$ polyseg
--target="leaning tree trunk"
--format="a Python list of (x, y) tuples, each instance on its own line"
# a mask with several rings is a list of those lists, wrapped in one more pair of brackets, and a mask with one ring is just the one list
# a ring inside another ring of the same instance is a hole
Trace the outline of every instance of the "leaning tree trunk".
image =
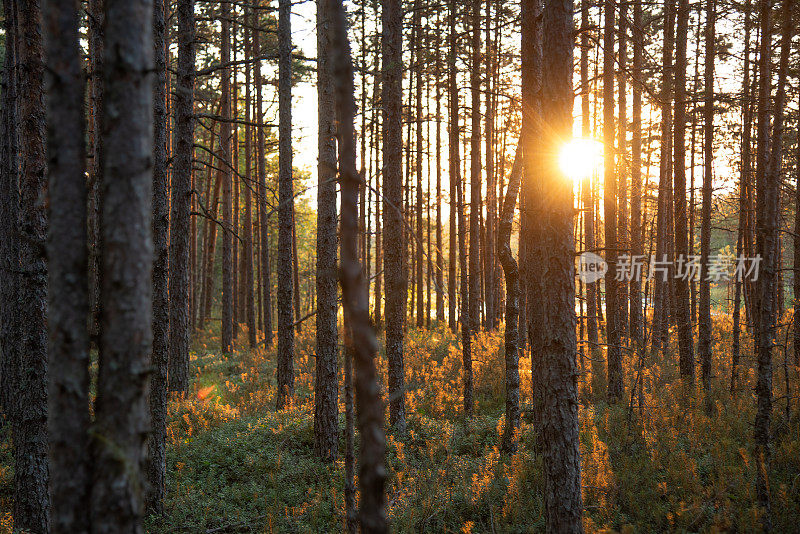
[[(541, 351), (541, 399), (537, 404), (541, 409), (539, 433), (541, 439), (545, 481), (545, 514), (547, 532), (583, 532), (582, 519), (583, 512), (578, 425), (578, 411), (575, 315), (573, 208), (572, 182), (558, 169), (557, 158), (548, 158), (541, 174), (540, 233), (546, 255), (541, 261), (547, 266), (542, 284), (542, 316), (545, 327), (540, 329), (541, 337), (536, 343)], [(573, 0), (557, 0), (545, 4), (542, 21), (542, 68), (541, 101), (543, 128), (542, 148), (545, 154), (557, 153), (562, 143), (571, 137), (573, 97)], [(523, 23), (523, 32), (529, 31), (527, 25)], [(523, 105), (523, 113), (531, 108)]]
[(173, 162), (171, 180), (170, 255), (169, 264), (169, 314), (169, 388), (174, 391), (185, 391), (188, 386), (188, 372), (190, 333), (189, 312), (189, 245), (190, 203), (192, 192), (191, 181), (194, 125), (193, 116), (195, 58), (195, 37), (194, 0), (179, 0), (177, 7), (178, 30), (177, 35), (178, 51), (176, 85), (174, 100), (174, 115)]
[(13, 440), (15, 447), (14, 508), (15, 530), (29, 530), (33, 532), (47, 532), (50, 501), (48, 492), (47, 393), (47, 262), (45, 256), (45, 242), (47, 229), (46, 204), (43, 200), (47, 197), (45, 146), (45, 112), (43, 98), (43, 51), (40, 0), (17, 1), (19, 41), (19, 112), (21, 147), (20, 206), (17, 230), (19, 234), (19, 288), (16, 312), (18, 316), (18, 376), (14, 379), (17, 389), (13, 398), (18, 408), (13, 411)]
[(294, 282), (292, 266), (293, 262), (293, 207), (292, 156), (291, 133), (292, 129), (291, 100), (291, 0), (279, 0), (278, 40), (279, 48), (279, 176), (278, 215), (279, 219), (278, 252), (278, 275), (277, 304), (278, 311), (277, 386), (276, 407), (280, 410), (288, 405), (294, 395), (294, 373), (293, 369), (294, 349), (293, 300)]
[(497, 243), (498, 257), (504, 272), (506, 288), (505, 329), (506, 401), (505, 420), (503, 435), (503, 450), (511, 453), (517, 450), (516, 434), (518, 430), (520, 418), (520, 395), (518, 327), (520, 290), (518, 265), (512, 254), (510, 243), (515, 208), (523, 171), (523, 156), (518, 147), (512, 169), (500, 216)]
[(314, 432), (316, 453), (325, 461), (332, 461), (337, 457), (338, 439), (338, 380), (337, 376), (338, 354), (337, 309), (337, 217), (335, 111), (330, 65), (331, 51), (331, 11), (330, 0), (320, 0), (317, 5), (317, 43), (318, 140), (317, 254), (316, 283), (317, 293), (315, 403)]
[(89, 428), (89, 338), (87, 318), (89, 314), (85, 161), (83, 101), (85, 84), (79, 40), (79, 11), (73, 3), (57, 2), (46, 4), (45, 16), (48, 96), (47, 101), (48, 136), (49, 214), (50, 227), (47, 240), (48, 264), (48, 312), (50, 377), (48, 395), (48, 414), (50, 493), (53, 502), (50, 514), (50, 532), (77, 534), (89, 532), (88, 516), (84, 512), (90, 489), (90, 468), (88, 454)]
[(153, 162), (153, 58), (152, 25), (153, 4), (151, 0), (108, 0), (104, 76), (105, 92), (102, 134), (104, 146), (101, 221), (102, 254), (100, 356), (94, 439), (94, 483), (90, 500), (92, 529), (96, 532), (142, 532), (143, 492), (146, 482), (143, 472), (150, 421), (147, 396), (152, 338), (151, 276), (153, 253), (150, 221), (151, 217)]
[(385, 314), (386, 318), (386, 354), (388, 365), (388, 395), (390, 399), (390, 425), (400, 433), (405, 432), (404, 331), (406, 313), (407, 275), (405, 252), (402, 152), (402, 113), (401, 109), (402, 85), (402, 13), (400, 0), (388, 0), (382, 4), (382, 16), (383, 36), (382, 42), (383, 70), (382, 74), (383, 132), (383, 186), (384, 276), (386, 288)]
[(332, 21), (331, 64), (335, 88), (335, 98), (339, 124), (339, 151), (341, 192), (341, 285), (348, 326), (348, 350), (352, 353), (355, 365), (355, 382), (358, 423), (361, 439), (359, 465), (360, 506), (359, 519), (362, 533), (382, 533), (387, 531), (385, 493), (384, 495), (385, 468), (384, 464), (385, 442), (383, 427), (384, 410), (375, 363), (378, 347), (376, 336), (370, 323), (368, 289), (358, 258), (358, 195), (360, 180), (356, 167), (356, 152), (353, 120), (355, 109), (352, 65), (344, 9), (341, 0), (332, 0)]

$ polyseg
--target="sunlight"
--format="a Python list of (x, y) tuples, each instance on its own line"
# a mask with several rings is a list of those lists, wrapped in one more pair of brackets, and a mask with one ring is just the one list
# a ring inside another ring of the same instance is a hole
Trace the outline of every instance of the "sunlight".
[(574, 138), (563, 146), (559, 156), (559, 166), (566, 176), (577, 182), (592, 175), (593, 173), (601, 168), (603, 163), (603, 144), (593, 139), (581, 138)]

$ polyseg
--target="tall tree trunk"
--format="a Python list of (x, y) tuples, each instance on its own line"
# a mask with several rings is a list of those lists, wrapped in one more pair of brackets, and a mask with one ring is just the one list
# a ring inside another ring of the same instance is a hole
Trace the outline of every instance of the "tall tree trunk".
[[(481, 212), (481, 123), (480, 107), (481, 75), (481, 41), (480, 37), (481, 21), (481, 0), (473, 0), (471, 16), (471, 73), (470, 82), (472, 97), (470, 151), (470, 194), (469, 217), (469, 312), (468, 319), (471, 323), (471, 330), (478, 331), (481, 325), (480, 314), (481, 272), (480, 259), (480, 229), (479, 220)], [(472, 414), (473, 407), (472, 360), (464, 353), (464, 408), (466, 414)]]
[(101, 223), (102, 255), (100, 356), (94, 439), (94, 483), (90, 500), (92, 528), (93, 532), (142, 532), (144, 479), (142, 471), (146, 453), (149, 418), (147, 396), (152, 338), (151, 274), (153, 251), (151, 231), (153, 114), (153, 55), (152, 26), (153, 4), (151, 0), (107, 0), (104, 75), (105, 92), (102, 134), (104, 142)]
[(331, 0), (321, 0), (317, 5), (317, 44), (318, 142), (317, 252), (316, 277), (317, 299), (316, 334), (315, 414), (314, 423), (315, 450), (323, 460), (332, 461), (336, 458), (338, 445), (338, 395), (337, 362), (338, 344), (337, 317), (337, 217), (335, 112), (331, 66)]
[[(89, 529), (88, 517), (84, 512), (90, 489), (90, 468), (88, 454), (89, 430), (89, 339), (87, 318), (89, 313), (86, 208), (85, 159), (83, 103), (85, 83), (79, 41), (79, 13), (76, 5), (68, 3), (47, 3), (44, 15), (44, 27), (46, 31), (48, 152), (49, 197), (48, 270), (48, 313), (50, 377), (48, 395), (48, 414), (50, 493), (53, 502), (50, 514), (50, 533), (87, 533)], [(12, 32), (6, 34), (6, 39), (14, 39)]]
[[(641, 0), (635, 0), (633, 18), (633, 75), (636, 79), (633, 84), (632, 136), (631, 183), (631, 257), (642, 256), (644, 252), (644, 233), (642, 211), (643, 186), (642, 181), (642, 85), (638, 80), (642, 77), (644, 49), (642, 25), (642, 5)], [(630, 283), (630, 292), (629, 333), (638, 350), (642, 349), (644, 344), (641, 281), (638, 277), (633, 277)]]
[(758, 196), (757, 223), (758, 251), (762, 259), (758, 282), (757, 314), (756, 341), (757, 376), (755, 389), (757, 400), (757, 410), (754, 427), (756, 478), (756, 500), (763, 529), (768, 532), (771, 528), (771, 515), (768, 477), (770, 457), (770, 430), (772, 403), (772, 347), (775, 341), (776, 315), (775, 289), (777, 273), (777, 240), (779, 216), (779, 174), (770, 173), (770, 146), (771, 76), (772, 0), (760, 0), (761, 43), (759, 49), (759, 75), (757, 137), (757, 190)]
[(496, 299), (495, 238), (495, 225), (497, 217), (496, 181), (494, 157), (495, 153), (494, 112), (494, 93), (497, 89), (493, 84), (494, 65), (493, 61), (495, 52), (492, 48), (491, 31), (491, 8), (493, 0), (486, 0), (486, 114), (485, 118), (486, 124), (486, 182), (487, 206), (485, 226), (486, 239), (484, 277), (485, 281), (486, 325), (487, 330), (494, 330), (497, 326)]
[(103, 149), (101, 131), (104, 87), (102, 82), (105, 33), (105, 0), (88, 0), (87, 28), (90, 60), (89, 100), (91, 141), (88, 168), (88, 192), (87, 207), (89, 250), (89, 281), (90, 315), (89, 324), (91, 340), (96, 343), (99, 335), (100, 253), (101, 246), (99, 225), (100, 203), (100, 189), (102, 177), (100, 162)]
[(701, 231), (701, 275), (699, 297), (698, 328), (698, 351), (701, 363), (701, 374), (704, 391), (708, 394), (711, 374), (712, 332), (710, 301), (710, 280), (708, 280), (708, 267), (710, 251), (711, 227), (711, 209), (713, 185), (714, 97), (714, 74), (716, 9), (715, 0), (707, 0), (706, 12), (705, 59), (704, 84), (705, 93), (704, 112), (704, 168)]
[(405, 430), (404, 339), (404, 327), (406, 318), (407, 278), (403, 193), (401, 99), (402, 95), (402, 12), (399, 0), (388, 0), (382, 4), (382, 25), (383, 29), (382, 54), (383, 155), (383, 183), (384, 275), (386, 286), (385, 314), (386, 318), (386, 354), (388, 365), (388, 394), (390, 401), (390, 425), (402, 434)]
[[(618, 98), (618, 114), (617, 177), (617, 202), (618, 210), (617, 247), (619, 252), (630, 255), (630, 239), (628, 223), (628, 145), (627, 136), (628, 132), (627, 113), (628, 102), (627, 98), (628, 94), (627, 77), (629, 76), (627, 60), (628, 52), (627, 32), (628, 20), (628, 0), (620, 0), (618, 4), (619, 14), (618, 37)], [(619, 316), (617, 320), (620, 336), (625, 337), (628, 325), (628, 284), (621, 282), (617, 284)]]
[(415, 74), (416, 81), (415, 90), (416, 99), (415, 110), (413, 115), (416, 128), (415, 164), (416, 192), (416, 233), (415, 237), (416, 249), (415, 271), (416, 275), (416, 327), (423, 327), (425, 323), (425, 310), (423, 268), (424, 263), (423, 210), (423, 129), (422, 109), (423, 82), (424, 78), (422, 69), (424, 41), (424, 36), (422, 36), (421, 13), (422, 6), (420, 0), (414, 0), (414, 30), (417, 35), (415, 42), (416, 46), (415, 50), (416, 62), (411, 64)]
[(278, 410), (285, 408), (291, 401), (294, 395), (294, 377), (293, 362), (294, 356), (293, 297), (294, 289), (293, 268), (293, 210), (292, 153), (291, 136), (292, 132), (291, 99), (291, 0), (279, 0), (278, 42), (279, 50), (279, 172), (278, 180), (279, 186), (278, 273), (277, 305), (278, 309), (277, 385), (278, 389), (276, 404)]
[[(677, 262), (685, 262), (689, 260), (686, 190), (685, 145), (686, 115), (686, 81), (687, 41), (689, 10), (688, 0), (678, 0), (676, 23), (677, 38), (676, 43), (674, 133), (673, 147), (674, 173), (674, 220), (675, 254)], [(689, 284), (688, 278), (679, 274), (674, 278), (676, 319), (678, 330), (679, 358), (680, 375), (689, 382), (694, 381), (694, 351), (692, 335), (692, 325)]]
[[(261, 59), (255, 62), (256, 108), (256, 122), (258, 182), (258, 199), (261, 216), (260, 221), (260, 256), (261, 274), (259, 283), (263, 291), (263, 326), (266, 345), (271, 345), (273, 337), (272, 322), (271, 287), (270, 273), (268, 213), (266, 200), (267, 190), (266, 184), (265, 139), (263, 121), (263, 108)], [(262, 51), (260, 44), (260, 13), (256, 14), (257, 25), (254, 29), (253, 42), (256, 57), (261, 57)], [(257, 5), (261, 6), (261, 0), (259, 0)]]
[(16, 383), (18, 376), (18, 318), (17, 310), (19, 279), (19, 250), (17, 226), (19, 207), (19, 165), (17, 87), (18, 78), (17, 63), (17, 29), (15, 4), (10, 0), (3, 0), (4, 26), (4, 62), (2, 74), (2, 115), (1, 119), (2, 137), (0, 148), (0, 209), (4, 215), (0, 220), (0, 356), (0, 404), (5, 415), (13, 422), (14, 418)]
[(623, 393), (623, 371), (621, 349), (620, 317), (616, 275), (617, 249), (618, 245), (617, 232), (617, 184), (615, 154), (614, 82), (614, 40), (615, 0), (605, 0), (604, 9), (605, 24), (604, 29), (603, 111), (603, 130), (605, 162), (604, 167), (604, 213), (606, 261), (608, 265), (608, 270), (605, 276), (606, 300), (606, 328), (608, 388), (609, 398), (613, 401), (619, 400)]
[(252, 7), (247, 7), (246, 15), (249, 26), (246, 30), (246, 57), (248, 61), (246, 69), (246, 94), (245, 105), (246, 135), (245, 146), (246, 180), (244, 187), (245, 198), (244, 231), (244, 249), (242, 254), (244, 267), (241, 271), (240, 300), (243, 311), (243, 317), (246, 322), (248, 331), (248, 345), (253, 350), (257, 344), (257, 331), (254, 304), (254, 282), (253, 267), (254, 253), (253, 230), (252, 195), (253, 188), (252, 165), (252, 143), (253, 139), (252, 116), (252, 97), (251, 90), (253, 46), (254, 19)]
[[(153, 513), (162, 513), (165, 488), (167, 395), (169, 322), (169, 296), (168, 289), (169, 267), (169, 218), (167, 162), (168, 158), (167, 142), (168, 134), (167, 90), (167, 53), (165, 7), (164, 0), (153, 0), (152, 24), (155, 71), (153, 93), (153, 139), (152, 216), (153, 256), (152, 285), (152, 346), (149, 403), (152, 431), (148, 439), (146, 508)], [(184, 242), (188, 253), (188, 227), (184, 227)], [(186, 303), (188, 307), (188, 290)]]
[(18, 335), (19, 375), (14, 381), (19, 389), (13, 395), (19, 409), (12, 411), (15, 417), (12, 429), (15, 455), (15, 505), (14, 514), (16, 530), (29, 530), (33, 532), (47, 532), (50, 501), (48, 492), (47, 393), (47, 264), (44, 251), (47, 228), (46, 207), (42, 200), (47, 194), (45, 147), (45, 114), (43, 98), (43, 59), (42, 22), (39, 0), (17, 1), (19, 32), (19, 94), (24, 96), (19, 101), (19, 111), (21, 147), (20, 205), (18, 226), (19, 238), (19, 299), (17, 308), (19, 329)]
[(386, 501), (384, 492), (385, 474), (384, 458), (385, 452), (385, 439), (383, 429), (384, 410), (375, 363), (378, 345), (369, 317), (368, 292), (358, 257), (358, 220), (357, 206), (360, 178), (356, 168), (356, 152), (353, 122), (355, 108), (352, 67), (344, 9), (341, 0), (333, 0), (332, 19), (332, 69), (335, 82), (335, 99), (340, 127), (339, 136), (339, 155), (341, 188), (341, 284), (349, 335), (349, 349), (353, 354), (355, 366), (355, 388), (359, 431), (361, 436), (359, 467), (360, 504), (359, 519), (362, 533), (382, 533), (387, 531), (386, 512)]
[(459, 108), (457, 79), (456, 50), (457, 44), (456, 21), (457, 4), (455, 0), (448, 2), (449, 17), (448, 60), (448, 117), (449, 121), (448, 132), (449, 162), (449, 191), (450, 199), (449, 222), (448, 286), (448, 314), (450, 331), (455, 332), (457, 323), (456, 312), (457, 305), (456, 286), (457, 269), (456, 265), (458, 253), (457, 244), (457, 212), (456, 185), (460, 178), (459, 129), (458, 108)]
[[(539, 249), (549, 251), (542, 261), (547, 268), (542, 284), (542, 316), (547, 327), (540, 330), (542, 337), (535, 343), (541, 350), (541, 400), (536, 404), (542, 408), (540, 432), (545, 480), (545, 515), (547, 532), (583, 532), (582, 519), (583, 512), (578, 425), (576, 319), (575, 315), (573, 209), (573, 184), (559, 169), (556, 158), (546, 158), (547, 163), (541, 175), (541, 190), (540, 235), (543, 241)], [(573, 98), (573, 0), (545, 2), (542, 23), (542, 66), (541, 103), (543, 127), (542, 147), (545, 154), (557, 153), (561, 145), (571, 137)], [(523, 17), (522, 32), (529, 31), (530, 26)], [(531, 109), (523, 105), (523, 113)]]
[(232, 163), (232, 131), (231, 112), (232, 106), (230, 61), (230, 1), (222, 0), (220, 4), (221, 30), (220, 43), (222, 67), (220, 77), (222, 109), (221, 116), (221, 160), (220, 164), (222, 185), (222, 295), (221, 318), (221, 350), (225, 353), (232, 351), (234, 338), (233, 325), (233, 295), (234, 291), (233, 268), (233, 233), (236, 229), (233, 224), (232, 180), (237, 168)]
[(520, 418), (520, 392), (518, 330), (519, 307), (519, 272), (518, 265), (512, 254), (510, 243), (515, 208), (523, 171), (523, 155), (518, 147), (516, 154), (502, 208), (498, 232), (498, 256), (502, 266), (506, 283), (505, 338), (505, 379), (506, 395), (505, 424), (503, 434), (503, 450), (511, 453), (517, 450), (517, 434)]
[[(441, 51), (437, 51), (435, 62), (435, 119), (436, 123), (435, 130), (435, 161), (436, 183), (436, 226), (435, 230), (436, 248), (435, 288), (436, 298), (436, 315), (437, 323), (441, 323), (445, 320), (444, 272), (442, 204), (442, 136), (441, 91), (442, 87), (441, 80)], [(441, 24), (440, 16), (437, 12), (437, 27)]]
[(193, 116), (195, 52), (194, 0), (179, 0), (177, 7), (178, 30), (177, 34), (178, 56), (174, 109), (173, 160), (171, 190), (171, 198), (169, 280), (170, 315), (169, 320), (169, 386), (172, 391), (185, 391), (188, 386), (188, 374), (190, 327), (188, 314), (189, 296), (189, 229), (192, 188), (191, 180), (194, 122)]

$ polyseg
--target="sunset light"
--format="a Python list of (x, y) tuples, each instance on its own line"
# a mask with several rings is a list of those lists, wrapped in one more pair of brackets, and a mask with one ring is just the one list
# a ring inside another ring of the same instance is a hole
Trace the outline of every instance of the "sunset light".
[(566, 176), (577, 182), (585, 178), (590, 176), (601, 168), (603, 163), (603, 145), (596, 140), (584, 138), (574, 138), (563, 146), (559, 156), (559, 166)]

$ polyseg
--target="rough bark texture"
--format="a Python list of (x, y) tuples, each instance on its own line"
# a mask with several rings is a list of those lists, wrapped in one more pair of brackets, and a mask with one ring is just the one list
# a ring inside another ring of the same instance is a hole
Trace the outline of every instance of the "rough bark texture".
[(383, 181), (384, 276), (386, 288), (385, 312), (386, 320), (386, 354), (388, 365), (388, 389), (390, 412), (390, 425), (401, 433), (405, 432), (404, 329), (406, 313), (406, 299), (408, 282), (405, 253), (405, 242), (403, 188), (401, 103), (402, 87), (402, 12), (399, 0), (388, 0), (382, 3), (382, 25), (383, 29), (382, 56)]
[[(266, 184), (265, 139), (263, 123), (263, 107), (261, 61), (256, 61), (255, 66), (256, 106), (256, 122), (258, 190), (259, 210), (261, 214), (260, 223), (260, 244), (259, 248), (261, 271), (261, 277), (259, 284), (263, 291), (263, 327), (266, 345), (271, 345), (273, 337), (272, 322), (271, 287), (270, 273), (268, 213), (266, 199), (267, 191)], [(256, 26), (253, 37), (253, 44), (256, 56), (261, 56), (260, 36), (261, 30)]]
[(448, 105), (449, 125), (448, 129), (449, 165), (449, 191), (450, 199), (449, 222), (448, 286), (448, 311), (449, 327), (451, 331), (455, 332), (457, 324), (456, 270), (457, 258), (457, 230), (456, 209), (457, 201), (455, 193), (457, 180), (460, 180), (459, 132), (458, 111), (458, 89), (457, 80), (456, 49), (457, 45), (456, 20), (457, 2), (452, 0), (448, 2), (449, 16), (448, 61)]
[[(644, 255), (644, 230), (642, 216), (642, 84), (634, 82), (633, 87), (632, 133), (631, 186), (631, 256)], [(630, 302), (629, 323), (630, 336), (640, 351), (644, 346), (643, 327), (642, 292), (640, 279), (635, 279), (630, 281), (630, 289), (629, 298)], [(642, 4), (641, 0), (635, 0), (633, 18), (633, 75), (638, 78), (642, 75), (643, 59)]]
[(195, 48), (194, 0), (180, 0), (177, 5), (178, 30), (177, 34), (178, 58), (175, 94), (173, 103), (174, 111), (173, 165), (171, 179), (171, 198), (169, 280), (170, 310), (169, 325), (169, 390), (184, 391), (188, 386), (188, 373), (190, 334), (189, 311), (189, 234), (191, 198), (191, 177), (194, 123), (193, 119)]
[(277, 305), (278, 311), (277, 384), (278, 390), (276, 400), (277, 409), (282, 409), (290, 403), (294, 393), (294, 383), (293, 360), (294, 356), (293, 297), (294, 290), (293, 267), (293, 199), (291, 135), (292, 131), (291, 102), (291, 0), (279, 0), (278, 38), (279, 54), (279, 174), (279, 199), (278, 272)]
[(756, 322), (756, 346), (757, 376), (755, 389), (757, 400), (757, 411), (754, 424), (754, 430), (756, 478), (755, 485), (758, 510), (764, 530), (769, 531), (771, 527), (771, 515), (768, 477), (770, 457), (770, 432), (772, 401), (772, 348), (775, 341), (776, 314), (775, 289), (777, 270), (777, 255), (779, 183), (769, 171), (771, 70), (772, 0), (760, 0), (761, 40), (759, 50), (759, 78), (757, 132), (757, 184), (758, 203), (761, 209), (757, 209), (757, 249), (762, 259), (757, 287), (758, 291)]
[(45, 111), (43, 97), (43, 75), (44, 71), (40, 0), (22, 0), (17, 2), (19, 32), (19, 94), (24, 96), (18, 101), (21, 146), (20, 205), (18, 227), (19, 264), (18, 323), (18, 375), (14, 381), (17, 387), (13, 397), (18, 407), (12, 425), (15, 459), (15, 503), (14, 507), (15, 529), (43, 533), (48, 531), (49, 523), (47, 416), (47, 265), (45, 255), (45, 244), (47, 228), (46, 209)]
[[(221, 148), (220, 152), (222, 160), (219, 164), (221, 169), (222, 192), (222, 282), (221, 325), (221, 352), (229, 352), (233, 350), (234, 332), (234, 257), (233, 232), (235, 228), (233, 221), (232, 178), (236, 168), (231, 165), (232, 157), (232, 124), (230, 120), (232, 107), (231, 82), (231, 70), (228, 65), (221, 69), (221, 89), (222, 115), (221, 132)], [(230, 1), (221, 0), (221, 60), (224, 66), (230, 62)]]
[[(676, 262), (688, 261), (689, 247), (686, 190), (686, 87), (687, 39), (682, 37), (688, 34), (689, 0), (678, 0), (676, 23), (677, 38), (676, 43), (674, 127), (673, 155), (674, 177), (674, 224), (675, 252)], [(673, 281), (674, 287), (676, 320), (678, 332), (679, 358), (680, 375), (689, 381), (694, 381), (694, 349), (692, 335), (692, 324), (689, 279), (684, 276), (676, 276)]]
[(17, 39), (16, 14), (11, 0), (3, 0), (5, 40), (4, 61), (2, 76), (2, 114), (0, 118), (2, 130), (0, 149), (0, 210), (4, 215), (0, 220), (0, 404), (6, 417), (13, 419), (15, 382), (18, 375), (17, 314), (16, 310), (19, 266), (18, 236), (16, 227), (19, 208), (19, 183), (17, 93), (16, 43)]
[(314, 432), (316, 453), (326, 461), (332, 461), (337, 457), (338, 437), (338, 392), (337, 363), (338, 343), (337, 318), (337, 215), (336, 168), (335, 111), (330, 66), (331, 43), (330, 0), (320, 0), (317, 5), (317, 44), (318, 138), (317, 248), (316, 281), (317, 292), (315, 404)]
[[(538, 343), (542, 353), (540, 402), (542, 409), (539, 431), (542, 447), (545, 481), (545, 511), (547, 532), (583, 532), (578, 416), (574, 272), (573, 205), (572, 182), (558, 169), (557, 158), (549, 157), (542, 174), (542, 206), (541, 235), (547, 255), (541, 260), (547, 268), (542, 283), (543, 289), (541, 338)], [(571, 137), (573, 93), (572, 84), (573, 62), (573, 0), (557, 0), (545, 4), (542, 21), (542, 115), (544, 136), (542, 142), (546, 154), (556, 154), (560, 145)]]
[(518, 265), (512, 254), (510, 243), (515, 208), (523, 171), (523, 156), (518, 148), (509, 179), (508, 186), (504, 199), (500, 216), (497, 243), (498, 257), (504, 271), (506, 289), (505, 326), (505, 375), (506, 395), (505, 424), (503, 434), (503, 450), (507, 452), (517, 452), (517, 434), (520, 418), (520, 395), (518, 327), (519, 309), (519, 272)]
[[(481, 279), (480, 246), (481, 184), (481, 117), (480, 113), (481, 67), (480, 57), (481, 53), (480, 26), (481, 19), (480, 0), (473, 0), (471, 16), (472, 33), (471, 42), (471, 76), (470, 81), (472, 98), (470, 151), (470, 194), (469, 227), (469, 286), (468, 309), (468, 318), (472, 330), (478, 331), (481, 325), (480, 312)], [(464, 412), (471, 415), (473, 408), (472, 359), (464, 352)]]
[(153, 258), (151, 223), (153, 160), (153, 57), (152, 24), (153, 4), (151, 0), (107, 0), (107, 8), (104, 80), (105, 90), (102, 132), (103, 137), (101, 235), (103, 246), (101, 258), (100, 357), (95, 426), (93, 431), (94, 471), (92, 494), (90, 499), (92, 531), (99, 533), (142, 533), (143, 492), (146, 482), (143, 472), (150, 423), (147, 402), (152, 333), (151, 273)]
[(50, 532), (76, 534), (89, 532), (88, 516), (84, 511), (89, 496), (90, 482), (88, 449), (89, 437), (89, 339), (87, 318), (89, 313), (85, 165), (83, 102), (84, 94), (84, 80), (78, 36), (80, 13), (73, 2), (47, 2), (44, 16), (44, 26), (46, 35), (47, 75), (48, 169), (49, 181), (48, 284), (49, 371), (48, 414), (50, 493), (53, 502), (50, 514)]
[(604, 7), (605, 24), (604, 32), (603, 97), (604, 180), (604, 215), (605, 237), (605, 259), (608, 265), (608, 270), (605, 276), (606, 332), (607, 354), (608, 395), (610, 400), (615, 401), (620, 399), (623, 393), (623, 377), (619, 305), (616, 276), (617, 246), (617, 182), (615, 156), (614, 78), (614, 40), (615, 0), (605, 0)]
[(99, 226), (100, 202), (100, 186), (102, 179), (100, 164), (103, 147), (102, 137), (100, 134), (103, 109), (103, 70), (105, 18), (105, 0), (88, 0), (88, 15), (87, 19), (90, 60), (89, 65), (90, 85), (89, 97), (91, 114), (89, 125), (91, 130), (88, 169), (88, 195), (87, 206), (89, 250), (89, 292), (91, 316), (89, 320), (90, 336), (95, 344), (99, 335), (100, 256), (101, 244)]
[(361, 180), (356, 169), (356, 152), (353, 119), (355, 110), (352, 66), (346, 28), (345, 12), (341, 0), (332, 0), (332, 71), (335, 82), (335, 98), (340, 127), (339, 136), (339, 150), (341, 193), (341, 284), (349, 334), (349, 348), (354, 357), (357, 415), (361, 441), (359, 464), (359, 478), (360, 500), (359, 520), (362, 533), (381, 533), (387, 531), (386, 512), (386, 501), (384, 492), (385, 468), (384, 464), (385, 442), (383, 427), (384, 410), (375, 363), (378, 345), (369, 317), (368, 293), (358, 256), (358, 191)]
[[(152, 346), (150, 384), (150, 413), (152, 429), (148, 443), (147, 471), (148, 483), (145, 507), (153, 513), (162, 513), (165, 488), (166, 454), (166, 431), (168, 371), (169, 311), (168, 279), (169, 275), (169, 214), (167, 161), (168, 157), (167, 66), (165, 0), (153, 0), (153, 39), (155, 67), (153, 98), (154, 128), (153, 132), (152, 229), (154, 251), (152, 277)], [(183, 230), (188, 234), (188, 227)]]
[(714, 100), (714, 77), (716, 4), (714, 0), (708, 0), (706, 9), (705, 62), (704, 82), (705, 86), (704, 121), (704, 165), (703, 194), (701, 214), (701, 275), (699, 297), (698, 326), (698, 353), (701, 363), (702, 386), (708, 392), (711, 373), (712, 339), (710, 284), (707, 275), (710, 251), (711, 227), (711, 208), (713, 189), (713, 180)]

